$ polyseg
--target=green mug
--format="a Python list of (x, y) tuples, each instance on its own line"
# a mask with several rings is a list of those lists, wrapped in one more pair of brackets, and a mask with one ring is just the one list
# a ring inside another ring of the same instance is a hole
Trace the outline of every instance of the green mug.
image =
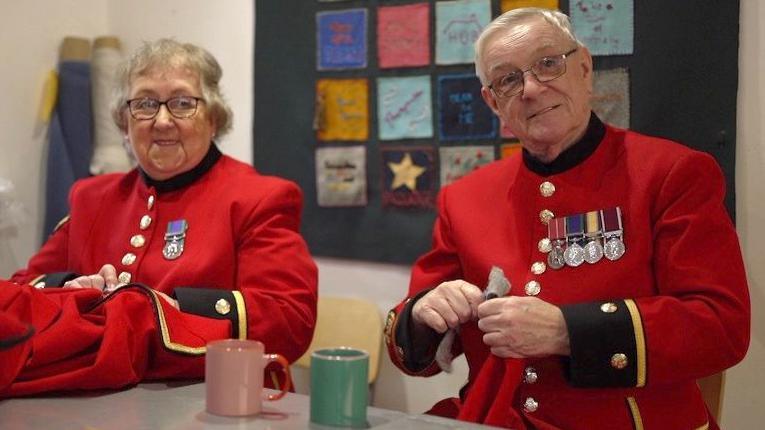
[(310, 419), (313, 423), (339, 427), (368, 428), (367, 413), (369, 387), (368, 385), (369, 353), (363, 350), (343, 347), (316, 350), (311, 354), (310, 377)]

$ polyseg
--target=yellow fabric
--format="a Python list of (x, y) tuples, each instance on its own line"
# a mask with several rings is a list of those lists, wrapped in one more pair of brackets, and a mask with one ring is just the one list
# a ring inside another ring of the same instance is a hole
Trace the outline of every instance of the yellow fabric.
[(57, 100), (58, 88), (58, 75), (55, 70), (51, 70), (47, 74), (43, 89), (41, 103), (38, 112), (38, 120), (43, 123), (48, 123), (50, 119)]
[(309, 368), (311, 352), (318, 349), (345, 346), (366, 350), (369, 354), (369, 383), (373, 383), (377, 377), (381, 350), (383, 328), (380, 312), (376, 304), (365, 300), (353, 298), (325, 297), (319, 297), (318, 304), (317, 323), (313, 338), (307, 352), (294, 363), (300, 367)]

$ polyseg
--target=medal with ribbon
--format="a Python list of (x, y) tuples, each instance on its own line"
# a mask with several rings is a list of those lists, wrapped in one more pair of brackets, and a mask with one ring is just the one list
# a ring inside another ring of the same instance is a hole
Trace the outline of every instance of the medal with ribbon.
[(601, 210), (601, 220), (605, 245), (604, 246), (604, 254), (606, 258), (613, 261), (622, 257), (626, 250), (623, 240), (623, 227), (620, 206), (615, 208), (605, 209)]
[(184, 250), (185, 237), (188, 226), (186, 220), (182, 219), (180, 220), (176, 220), (168, 222), (167, 230), (165, 234), (165, 244), (162, 252), (164, 257), (168, 260), (174, 260), (181, 256)]
[(580, 243), (584, 240), (584, 214), (578, 214), (565, 217), (566, 229), (567, 248), (564, 254), (564, 259), (566, 264), (572, 267), (576, 267), (580, 265), (584, 262), (584, 249)]
[(565, 265), (563, 244), (565, 244), (565, 218), (553, 218), (548, 224), (548, 237), (552, 243), (552, 248), (547, 257), (549, 267), (556, 270), (561, 268)]
[(585, 214), (585, 237), (586, 243), (584, 247), (584, 258), (587, 263), (594, 264), (598, 262), (604, 255), (604, 251), (600, 241), (601, 236), (600, 215), (600, 211), (590, 211)]

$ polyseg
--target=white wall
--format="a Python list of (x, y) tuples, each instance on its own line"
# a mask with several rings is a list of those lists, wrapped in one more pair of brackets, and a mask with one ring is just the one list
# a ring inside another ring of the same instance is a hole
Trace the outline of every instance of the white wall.
[[(18, 195), (29, 211), (29, 220), (16, 237), (9, 240), (0, 239), (0, 278), (7, 275), (26, 260), (39, 245), (42, 216), (43, 157), (46, 143), (45, 134), (35, 132), (35, 118), (45, 73), (55, 65), (59, 40), (68, 34), (89, 37), (111, 34), (119, 36), (129, 51), (142, 40), (163, 36), (173, 36), (205, 46), (218, 58), (224, 69), (224, 89), (235, 111), (235, 128), (223, 145), (224, 151), (246, 161), (251, 161), (253, 0), (230, 0), (215, 2), (204, 0), (135, 0), (128, 2), (117, 0), (0, 0), (0, 95), (0, 176), (13, 179)], [(749, 354), (743, 363), (728, 372), (723, 409), (723, 426), (732, 429), (757, 428), (765, 419), (762, 391), (765, 379), (760, 368), (765, 359), (765, 268), (761, 261), (765, 252), (765, 192), (761, 172), (765, 163), (763, 140), (765, 85), (761, 74), (765, 67), (765, 31), (758, 24), (765, 21), (765, 7), (757, 0), (742, 0), (737, 158), (737, 195), (738, 227), (747, 264), (753, 303), (753, 335)], [(320, 290), (322, 294), (365, 297), (377, 301), (382, 315), (405, 294), (409, 274), (407, 267), (318, 258), (320, 270)], [(464, 364), (459, 365), (456, 374), (427, 379), (403, 377), (387, 360), (383, 360), (380, 376), (375, 389), (375, 403), (380, 406), (415, 411), (425, 410), (439, 397), (455, 394), (464, 377)]]
[(0, 142), (0, 177), (11, 180), (16, 188), (16, 196), (26, 209), (30, 216), (15, 235), (0, 234), (0, 279), (22, 265), (40, 244), (44, 213), (43, 204), (45, 180), (44, 170), (47, 141), (44, 127), (37, 123), (36, 119), (42, 95), (43, 84), (49, 71), (56, 66), (60, 42), (64, 36), (79, 36), (89, 38), (107, 32), (106, 5), (102, 0), (28, 0), (24, 1), (0, 0)]
[(765, 68), (765, 30), (761, 23), (765, 22), (765, 5), (759, 0), (742, 0), (740, 13), (739, 86), (737, 113), (737, 170), (736, 178), (737, 200), (737, 225), (747, 267), (752, 305), (752, 337), (748, 354), (743, 362), (726, 373), (726, 378), (722, 411), (722, 426), (731, 429), (745, 429), (762, 428), (765, 417), (765, 374), (762, 370), (765, 359), (765, 261), (765, 183), (762, 172), (765, 165), (765, 155), (763, 125), (765, 121), (765, 80), (762, 75)]

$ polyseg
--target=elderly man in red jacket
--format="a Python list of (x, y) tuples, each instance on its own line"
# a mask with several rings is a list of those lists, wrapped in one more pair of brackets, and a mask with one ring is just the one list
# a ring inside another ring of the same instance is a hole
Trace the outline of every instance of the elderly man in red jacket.
[[(386, 332), (390, 356), (408, 374), (429, 376), (448, 366), (448, 356), (464, 352), (469, 368), (468, 382), (457, 399), (440, 403), (432, 412), (514, 429), (716, 429), (695, 381), (734, 365), (744, 357), (749, 343), (750, 304), (745, 273), (736, 232), (722, 202), (726, 184), (713, 157), (667, 140), (643, 135), (603, 124), (591, 110), (593, 63), (588, 49), (573, 34), (567, 17), (557, 11), (529, 8), (509, 11), (488, 25), (476, 43), (476, 65), (484, 100), (523, 144), (522, 154), (492, 163), (441, 190), (432, 250), (415, 262), (408, 297), (389, 314)], [(513, 286), (508, 295), (487, 301), (482, 290), (492, 265), (502, 269)], [(453, 344), (442, 343), (448, 329), (457, 335)]]

